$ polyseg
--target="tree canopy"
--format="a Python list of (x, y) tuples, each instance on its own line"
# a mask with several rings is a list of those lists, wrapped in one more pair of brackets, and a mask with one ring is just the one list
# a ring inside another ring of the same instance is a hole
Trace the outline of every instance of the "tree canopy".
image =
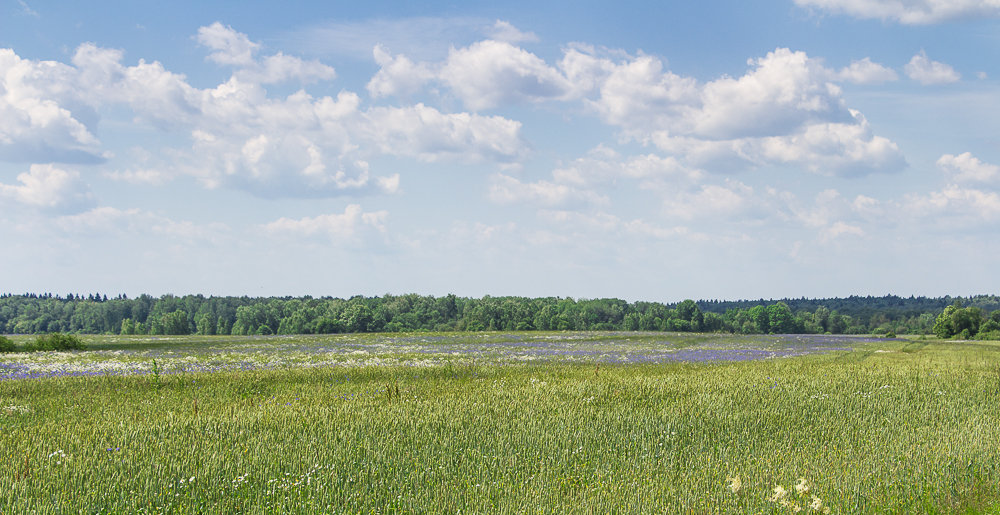
[(950, 298), (855, 297), (828, 299), (794, 299), (747, 301), (696, 301), (688, 299), (677, 304), (609, 299), (498, 297), (467, 298), (450, 295), (438, 297), (413, 294), (342, 298), (284, 297), (206, 297), (202, 295), (115, 297), (104, 295), (7, 294), (0, 296), (0, 333), (35, 333), (260, 335), (277, 334), (319, 334), (349, 332), (571, 330), (674, 331), (717, 331), (737, 333), (934, 334), (947, 337), (1000, 333), (1000, 298), (993, 296)]

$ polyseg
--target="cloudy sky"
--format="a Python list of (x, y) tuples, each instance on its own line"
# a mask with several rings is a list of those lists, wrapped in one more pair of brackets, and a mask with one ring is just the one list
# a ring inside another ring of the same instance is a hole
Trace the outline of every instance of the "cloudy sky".
[(393, 293), (599, 297), (656, 300), (997, 293), (1000, 281), (1000, 4), (997, 0), (804, 0), (672, 2), (270, 2), (56, 2), (0, 0), (0, 291), (351, 296)]

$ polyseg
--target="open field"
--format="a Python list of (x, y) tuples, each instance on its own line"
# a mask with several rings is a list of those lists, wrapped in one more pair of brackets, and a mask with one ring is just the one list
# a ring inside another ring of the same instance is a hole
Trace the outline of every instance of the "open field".
[(0, 355), (0, 512), (429, 512), (776, 512), (1000, 512), (1000, 344), (810, 336), (731, 336), (648, 333), (485, 333), (240, 338), (184, 337), (88, 337), (85, 352)]

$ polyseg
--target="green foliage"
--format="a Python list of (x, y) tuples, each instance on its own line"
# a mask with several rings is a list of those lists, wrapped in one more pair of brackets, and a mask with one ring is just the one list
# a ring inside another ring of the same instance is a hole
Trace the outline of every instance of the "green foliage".
[(80, 337), (76, 335), (57, 333), (51, 333), (36, 337), (34, 341), (28, 343), (24, 349), (30, 352), (37, 351), (57, 351), (80, 350), (85, 350), (86, 347)]
[(15, 352), (16, 348), (14, 342), (8, 338), (4, 336), (0, 335), (0, 353), (4, 353)]
[[(996, 346), (943, 344), (928, 340), (917, 346), (893, 341), (856, 352), (742, 363), (609, 366), (540, 365), (290, 369), (161, 376), (161, 388), (152, 395), (151, 377), (82, 377), (1, 383), (0, 470), (4, 471), (0, 508), (3, 513), (645, 513), (791, 513), (784, 499), (812, 514), (813, 494), (834, 513), (987, 513), (1000, 503), (1000, 417)], [(775, 495), (779, 484), (787, 491), (783, 499)], [(808, 495), (795, 490), (795, 485), (807, 485)]]
[[(967, 329), (973, 338), (990, 319), (1000, 324), (1000, 297), (964, 297), (957, 307), (953, 298), (850, 297), (843, 299), (796, 299), (725, 302), (685, 300), (674, 305), (650, 302), (628, 302), (618, 299), (596, 299), (503, 297), (463, 298), (452, 295), (437, 297), (412, 294), (345, 298), (292, 298), (208, 297), (197, 295), (105, 299), (105, 295), (62, 297), (47, 295), (0, 295), (0, 333), (37, 333), (60, 332), (133, 335), (144, 334), (256, 335), (261, 334), (324, 334), (348, 332), (570, 330), (687, 331), (746, 333), (784, 333), (883, 334), (889, 330), (898, 334), (937, 334), (946, 339)], [(942, 319), (941, 311), (950, 306), (952, 310)]]

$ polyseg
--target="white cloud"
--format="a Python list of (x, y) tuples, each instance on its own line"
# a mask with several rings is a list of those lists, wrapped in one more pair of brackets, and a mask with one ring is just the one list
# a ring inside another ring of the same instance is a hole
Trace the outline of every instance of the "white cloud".
[(82, 181), (78, 172), (74, 170), (63, 170), (49, 164), (35, 164), (30, 166), (30, 171), (16, 176), (21, 185), (12, 185), (0, 184), (0, 197), (6, 197), (27, 206), (57, 213), (73, 213), (88, 209), (94, 205), (94, 198), (87, 184)]
[(873, 135), (868, 123), (860, 113), (852, 110), (856, 123), (831, 123), (810, 125), (798, 134), (784, 137), (764, 138), (756, 155), (767, 161), (800, 165), (813, 172), (827, 175), (858, 176), (876, 172), (891, 172), (901, 170), (906, 164), (897, 145), (886, 138)]
[(1000, 1), (996, 0), (794, 0), (797, 5), (822, 9), (836, 13), (841, 13), (860, 18), (869, 19), (891, 20), (910, 25), (917, 25), (937, 23), (953, 19), (979, 17), (1000, 17)]
[(985, 222), (990, 222), (1000, 219), (1000, 194), (968, 188), (963, 188), (957, 185), (948, 185), (943, 190), (924, 195), (908, 195), (901, 204), (901, 208), (912, 216), (920, 218), (933, 218), (939, 222), (943, 219), (959, 219), (961, 223), (950, 228), (955, 229), (962, 228), (967, 225)]
[(886, 138), (874, 135), (863, 115), (845, 106), (837, 81), (867, 82), (890, 79), (893, 72), (866, 59), (838, 72), (825, 68), (821, 60), (809, 58), (805, 53), (779, 48), (762, 58), (750, 60), (751, 69), (739, 78), (724, 77), (702, 84), (663, 70), (662, 61), (648, 56), (628, 58), (619, 65), (575, 48), (567, 51), (563, 61), (567, 76), (580, 78), (579, 92), (593, 87), (601, 92), (596, 100), (588, 101), (607, 123), (622, 126), (635, 139), (654, 143), (661, 149), (681, 157), (688, 166), (728, 171), (775, 164), (793, 164), (818, 173), (847, 176), (900, 169), (906, 164), (897, 146)]
[(381, 68), (367, 84), (367, 89), (370, 95), (374, 98), (393, 96), (409, 96), (417, 94), (423, 86), (436, 75), (425, 63), (415, 63), (403, 55), (392, 56), (383, 46), (377, 44), (373, 51), (374, 58)]
[(850, 116), (840, 97), (840, 89), (827, 80), (829, 73), (818, 60), (811, 59), (803, 52), (795, 52), (780, 48), (763, 57), (749, 62), (756, 68), (738, 79), (724, 77), (706, 84), (702, 93), (702, 106), (692, 117), (693, 133), (713, 139), (731, 139), (745, 137), (776, 136), (788, 134), (809, 123), (850, 121)]
[(219, 22), (214, 22), (213, 24), (199, 28), (197, 38), (199, 43), (214, 51), (208, 57), (208, 59), (219, 64), (241, 66), (254, 64), (254, 54), (259, 50), (260, 45), (249, 40), (247, 35), (237, 32), (228, 26), (224, 26)]
[(564, 76), (537, 56), (503, 41), (487, 40), (475, 43), (468, 47), (452, 50), (439, 74), (439, 79), (450, 87), (470, 110), (481, 110), (496, 107), (503, 104), (563, 98), (571, 91), (571, 86)]
[(145, 184), (157, 186), (162, 185), (170, 181), (171, 177), (160, 170), (147, 168), (138, 168), (125, 170), (105, 172), (103, 175), (111, 180), (125, 182), (132, 184)]
[(741, 182), (727, 179), (725, 185), (707, 184), (692, 192), (678, 192), (664, 199), (664, 210), (667, 216), (673, 219), (692, 221), (709, 217), (732, 217), (736, 215), (749, 218), (759, 218), (760, 215), (753, 188)]
[(827, 242), (846, 236), (853, 236), (862, 237), (866, 236), (865, 231), (860, 227), (842, 222), (838, 221), (830, 226), (823, 229), (820, 234), (820, 241)]
[(672, 137), (660, 131), (652, 135), (653, 142), (664, 151), (682, 154), (690, 164), (724, 172), (746, 169), (757, 166), (792, 165), (817, 174), (856, 177), (872, 173), (890, 173), (898, 171), (907, 165), (898, 145), (884, 137), (874, 135), (866, 119), (857, 111), (849, 110), (854, 123), (823, 123), (807, 124), (792, 134), (777, 136), (714, 141), (688, 137)]
[(895, 71), (880, 64), (873, 62), (867, 57), (861, 60), (854, 61), (848, 66), (840, 70), (837, 75), (837, 78), (842, 81), (858, 84), (877, 84), (894, 81), (898, 79), (898, 75)]
[(507, 21), (497, 20), (493, 27), (490, 35), (491, 39), (510, 43), (531, 42), (535, 42), (539, 41), (538, 36), (530, 32), (522, 32)]
[[(73, 65), (21, 59), (10, 50), (0, 50), (0, 159), (67, 162), (103, 160), (106, 155), (91, 129), (104, 109), (124, 108), (135, 116), (134, 122), (147, 123), (164, 130), (191, 133), (190, 148), (160, 149), (161, 160), (154, 166), (110, 173), (108, 177), (128, 181), (161, 182), (165, 177), (149, 170), (167, 168), (197, 177), (207, 187), (232, 186), (266, 197), (301, 196), (312, 197), (397, 191), (399, 175), (371, 176), (367, 156), (379, 153), (412, 157), (427, 161), (454, 160), (465, 162), (495, 161), (506, 165), (519, 160), (526, 151), (518, 123), (498, 116), (487, 117), (466, 113), (448, 114), (422, 104), (399, 108), (378, 107), (359, 111), (360, 97), (345, 90), (335, 97), (314, 97), (302, 90), (280, 99), (270, 95), (263, 84), (293, 78), (305, 81), (332, 79), (332, 68), (279, 53), (261, 58), (259, 45), (227, 26), (214, 24), (199, 31), (198, 41), (212, 50), (211, 61), (236, 66), (231, 78), (215, 87), (204, 89), (192, 87), (184, 76), (168, 71), (158, 62), (122, 65), (123, 52), (83, 43), (73, 55)], [(401, 92), (397, 84), (376, 91), (384, 94)], [(389, 69), (403, 61), (384, 55)]]
[(952, 175), (955, 181), (964, 182), (994, 183), (1000, 180), (1000, 166), (984, 163), (970, 153), (966, 152), (958, 155), (946, 154), (941, 156), (937, 162), (938, 167)]
[[(580, 91), (593, 84), (598, 85), (600, 92), (599, 98), (590, 103), (606, 122), (630, 129), (650, 130), (656, 128), (677, 128), (682, 131), (691, 130), (686, 122), (697, 109), (700, 93), (695, 79), (681, 77), (670, 72), (663, 72), (663, 63), (658, 59), (648, 56), (640, 56), (618, 65), (602, 59), (586, 59), (577, 51), (570, 60), (564, 59), (563, 65), (572, 67), (572, 76), (583, 81), (583, 87), (577, 86)], [(604, 77), (603, 71), (611, 71)]]
[(904, 68), (908, 77), (925, 85), (952, 83), (960, 80), (960, 74), (947, 64), (929, 59), (924, 51), (919, 52), (921, 53), (915, 55)]
[(484, 116), (466, 113), (447, 114), (422, 104), (402, 108), (374, 107), (364, 113), (364, 137), (374, 143), (383, 153), (417, 158), (428, 163), (444, 160), (457, 160), (467, 162), (493, 161), (507, 163), (517, 161), (526, 151), (526, 146), (520, 135), (521, 123), (498, 116)]
[(15, 161), (99, 162), (106, 158), (92, 129), (95, 116), (92, 107), (86, 103), (82, 94), (75, 89), (76, 70), (67, 65), (51, 61), (35, 61), (22, 59), (9, 49), (0, 49), (0, 159)]
[(751, 69), (739, 78), (724, 77), (704, 83), (666, 71), (661, 60), (652, 56), (601, 56), (597, 50), (581, 45), (568, 46), (556, 68), (534, 55), (505, 41), (485, 40), (450, 52), (448, 59), (439, 65), (425, 63), (415, 64), (403, 55), (393, 57), (378, 46), (374, 54), (382, 68), (367, 85), (373, 97), (397, 94), (412, 95), (433, 81), (444, 84), (473, 111), (526, 102), (581, 100), (607, 123), (623, 128), (628, 136), (643, 142), (651, 142), (685, 161), (676, 165), (688, 168), (737, 169), (774, 164), (793, 164), (818, 173), (847, 176), (900, 169), (906, 165), (896, 144), (873, 134), (865, 118), (845, 105), (837, 82), (874, 83), (896, 79), (895, 72), (866, 58), (838, 71), (827, 69), (820, 60), (782, 47), (749, 62)]
[(77, 214), (59, 217), (54, 220), (54, 226), (63, 232), (77, 236), (84, 235), (99, 237), (120, 237), (124, 235), (162, 235), (174, 242), (194, 242), (218, 244), (228, 239), (232, 231), (227, 225), (219, 223), (201, 224), (189, 221), (177, 221), (167, 217), (135, 208), (123, 209), (107, 206), (101, 206)]
[(652, 154), (624, 157), (609, 147), (599, 145), (584, 156), (552, 170), (552, 180), (540, 180), (532, 182), (525, 182), (509, 175), (497, 174), (493, 179), (489, 195), (494, 202), (502, 204), (523, 203), (543, 207), (568, 207), (582, 209), (610, 204), (610, 199), (607, 194), (610, 189), (630, 181), (639, 181), (640, 186), (649, 189), (673, 189), (695, 183), (704, 176), (701, 171), (684, 167), (675, 157), (663, 157)]
[(261, 226), (264, 231), (274, 236), (293, 237), (318, 237), (334, 241), (355, 239), (366, 231), (380, 233), (386, 233), (385, 223), (388, 217), (388, 211), (365, 212), (359, 204), (349, 204), (343, 213), (326, 214), (313, 217), (306, 217), (299, 219), (282, 218)]
[(214, 51), (207, 58), (219, 64), (237, 67), (236, 75), (242, 80), (266, 84), (294, 80), (309, 82), (317, 80), (332, 80), (335, 76), (334, 69), (317, 61), (305, 61), (297, 57), (289, 56), (279, 52), (259, 60), (255, 56), (260, 49), (260, 44), (251, 41), (248, 36), (218, 22), (199, 28), (197, 39), (199, 43)]
[(565, 184), (547, 181), (523, 182), (516, 178), (502, 174), (497, 174), (494, 178), (489, 194), (490, 199), (499, 204), (526, 203), (540, 206), (551, 207), (577, 204), (592, 205), (605, 205), (609, 203), (609, 199), (586, 188), (575, 187)]

